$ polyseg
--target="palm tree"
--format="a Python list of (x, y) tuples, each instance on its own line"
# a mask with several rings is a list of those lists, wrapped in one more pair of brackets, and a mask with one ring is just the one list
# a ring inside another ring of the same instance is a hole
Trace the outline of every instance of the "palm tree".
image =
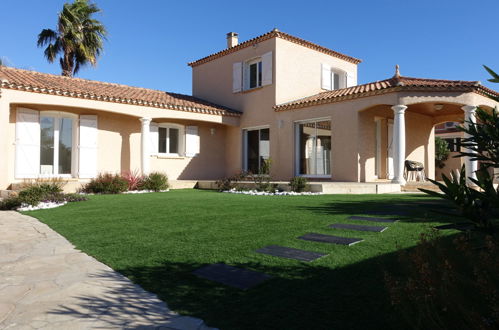
[(57, 56), (61, 55), (59, 59), (63, 76), (72, 76), (78, 72), (81, 67), (89, 63), (94, 67), (97, 62), (97, 58), (101, 53), (103, 49), (103, 41), (107, 34), (105, 27), (97, 20), (92, 18), (93, 14), (100, 12), (100, 10), (96, 5), (85, 0), (74, 0), (74, 3), (65, 3), (62, 10), (58, 16), (57, 30), (47, 29), (43, 29), (38, 36), (37, 47), (43, 47), (47, 45), (44, 52), (45, 56), (50, 63), (53, 63)]

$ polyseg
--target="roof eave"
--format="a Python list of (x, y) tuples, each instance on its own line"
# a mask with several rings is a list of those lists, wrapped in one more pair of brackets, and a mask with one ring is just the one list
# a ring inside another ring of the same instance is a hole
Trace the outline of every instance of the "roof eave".
[(340, 59), (350, 62), (354, 64), (358, 64), (362, 62), (362, 60), (343, 54), (319, 45), (280, 31), (272, 31), (248, 40), (230, 48), (222, 50), (192, 62), (187, 63), (188, 66), (194, 67), (203, 64), (232, 53), (251, 46), (256, 43), (264, 41), (273, 38), (280, 38), (315, 50)]

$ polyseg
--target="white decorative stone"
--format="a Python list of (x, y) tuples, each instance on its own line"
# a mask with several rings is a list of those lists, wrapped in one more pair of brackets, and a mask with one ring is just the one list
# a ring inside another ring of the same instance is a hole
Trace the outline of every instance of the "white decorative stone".
[(233, 189), (224, 191), (222, 192), (226, 193), (241, 194), (247, 195), (264, 196), (292, 196), (313, 195), (321, 195), (324, 193), (320, 192), (302, 192), (284, 191), (280, 191), (276, 190), (275, 192), (268, 192), (253, 190), (240, 190)]

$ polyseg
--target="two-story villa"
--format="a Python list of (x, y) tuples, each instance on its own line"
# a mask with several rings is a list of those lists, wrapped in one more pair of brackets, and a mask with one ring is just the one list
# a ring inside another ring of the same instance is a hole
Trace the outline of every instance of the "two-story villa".
[[(275, 30), (241, 43), (235, 33), (227, 34), (227, 49), (190, 63), (193, 77), (193, 96), (189, 96), (122, 85), (58, 76), (0, 66), (0, 189), (6, 189), (12, 184), (28, 178), (57, 176), (76, 181), (88, 180), (100, 172), (159, 171), (167, 173), (171, 180), (213, 180), (245, 170), (257, 173), (264, 163), (272, 159), (271, 176), (278, 180), (289, 180), (292, 176), (302, 175), (314, 179), (349, 182), (371, 182), (385, 180), (404, 185), (404, 161), (408, 159), (423, 163), (428, 177), (434, 178), (434, 127), (441, 122), (474, 120), (476, 107), (491, 109), (499, 104), (492, 99), (499, 94), (475, 81), (457, 81), (401, 77), (397, 68), (394, 77), (362, 85), (357, 85), (357, 66), (360, 60)], [(470, 176), (478, 164), (467, 159), (467, 168)]]

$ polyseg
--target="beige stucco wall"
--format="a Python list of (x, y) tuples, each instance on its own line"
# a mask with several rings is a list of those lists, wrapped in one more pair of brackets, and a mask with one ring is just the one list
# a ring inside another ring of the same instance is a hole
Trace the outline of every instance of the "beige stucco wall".
[(312, 95), (325, 91), (321, 87), (321, 64), (325, 63), (336, 69), (353, 74), (356, 79), (357, 75), (357, 65), (338, 58), (311, 49), (283, 39), (276, 38), (276, 55), (275, 59), (276, 67), (276, 104), (280, 104)]
[[(106, 109), (98, 109), (102, 102), (82, 100), (31, 93), (6, 90), (2, 90), (2, 96), (0, 100), (0, 132), (1, 136), (0, 151), (0, 189), (6, 189), (10, 184), (23, 180), (15, 178), (15, 133), (16, 111), (18, 107), (27, 108), (40, 111), (61, 111), (79, 115), (88, 114), (98, 115), (98, 149), (97, 153), (98, 171), (103, 172), (121, 173), (128, 171), (140, 170), (141, 162), (141, 125), (137, 109), (128, 109), (130, 114), (119, 114), (115, 104), (102, 104)], [(215, 118), (220, 116), (205, 115), (193, 116), (187, 112), (159, 109), (146, 109), (144, 116), (150, 115), (154, 122), (168, 122), (180, 124), (186, 126), (198, 126), (198, 133), (200, 137), (200, 153), (195, 157), (163, 158), (151, 155), (151, 171), (158, 171), (166, 173), (171, 180), (182, 179), (216, 179), (222, 177), (225, 173), (225, 131), (227, 126), (221, 123), (226, 119)], [(228, 122), (237, 123), (238, 118), (233, 119), (229, 118)], [(198, 120), (200, 118), (211, 121)]]

